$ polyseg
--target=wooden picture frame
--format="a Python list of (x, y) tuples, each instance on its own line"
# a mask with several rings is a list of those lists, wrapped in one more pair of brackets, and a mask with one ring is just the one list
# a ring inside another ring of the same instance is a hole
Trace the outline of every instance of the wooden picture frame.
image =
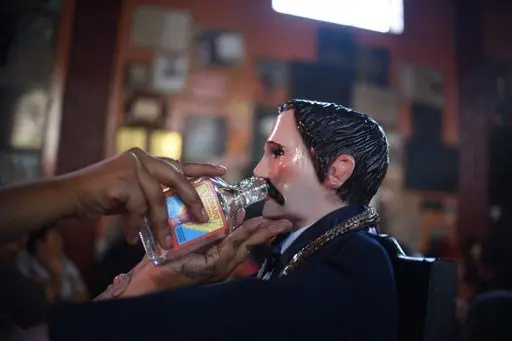
[(164, 94), (179, 93), (183, 92), (186, 88), (189, 68), (189, 60), (188, 55), (184, 53), (180, 54), (160, 53), (155, 56), (153, 67), (151, 88), (156, 92)]
[(125, 63), (124, 70), (124, 77), (125, 88), (129, 90), (147, 90), (150, 85), (151, 75), (151, 71), (150, 64), (146, 62), (140, 61), (129, 61)]
[(196, 32), (194, 44), (196, 61), (200, 66), (209, 67), (239, 67), (245, 62), (246, 56), (245, 38), (244, 34), (240, 31), (203, 27)]
[(167, 102), (164, 97), (154, 93), (142, 91), (136, 91), (130, 94), (126, 102), (125, 111), (125, 124), (158, 128), (164, 128), (167, 117), (167, 111), (168, 109)]

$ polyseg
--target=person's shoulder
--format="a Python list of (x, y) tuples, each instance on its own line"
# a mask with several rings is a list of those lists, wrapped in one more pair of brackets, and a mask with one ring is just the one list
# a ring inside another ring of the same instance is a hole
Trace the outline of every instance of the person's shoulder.
[(349, 268), (351, 273), (366, 277), (376, 277), (380, 276), (380, 279), (387, 281), (393, 278), (393, 268), (389, 257), (385, 249), (380, 243), (378, 235), (362, 231), (352, 232), (336, 238), (326, 246), (323, 252), (324, 256), (330, 264), (346, 272)]
[(334, 239), (328, 247), (332, 252), (347, 256), (351, 254), (358, 256), (366, 255), (365, 258), (374, 257), (388, 259), (389, 258), (385, 249), (379, 241), (379, 236), (373, 233), (362, 231), (354, 231), (338, 237)]

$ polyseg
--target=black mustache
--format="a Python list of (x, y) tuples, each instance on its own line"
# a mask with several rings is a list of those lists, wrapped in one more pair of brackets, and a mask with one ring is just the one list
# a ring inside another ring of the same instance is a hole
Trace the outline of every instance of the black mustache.
[(273, 185), (269, 179), (266, 179), (266, 181), (268, 189), (268, 195), (272, 198), (279, 204), (283, 206), (285, 203), (285, 199), (284, 197), (277, 188)]

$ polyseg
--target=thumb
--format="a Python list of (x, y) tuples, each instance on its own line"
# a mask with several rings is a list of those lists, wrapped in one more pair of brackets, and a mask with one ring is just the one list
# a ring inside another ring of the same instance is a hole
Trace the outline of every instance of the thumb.
[(246, 259), (248, 255), (251, 248), (258, 245), (264, 244), (268, 242), (275, 237), (280, 234), (285, 233), (293, 229), (293, 226), (291, 222), (287, 220), (279, 220), (275, 221), (268, 221), (263, 224), (259, 226), (260, 227), (244, 241), (236, 251), (236, 255), (235, 256), (230, 264), (233, 269)]
[(271, 239), (283, 233), (290, 232), (293, 228), (293, 224), (287, 220), (281, 219), (267, 222), (258, 228), (245, 242), (246, 246), (250, 247), (266, 243)]

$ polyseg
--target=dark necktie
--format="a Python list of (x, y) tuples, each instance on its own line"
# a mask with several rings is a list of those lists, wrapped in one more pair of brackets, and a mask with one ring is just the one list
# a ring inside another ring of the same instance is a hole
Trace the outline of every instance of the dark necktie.
[(276, 271), (281, 271), (284, 266), (281, 259), (281, 248), (284, 242), (289, 236), (291, 233), (289, 232), (284, 234), (277, 237), (272, 244), (271, 247), (270, 253), (266, 260), (265, 267), (263, 272), (263, 276), (270, 272), (274, 275)]

